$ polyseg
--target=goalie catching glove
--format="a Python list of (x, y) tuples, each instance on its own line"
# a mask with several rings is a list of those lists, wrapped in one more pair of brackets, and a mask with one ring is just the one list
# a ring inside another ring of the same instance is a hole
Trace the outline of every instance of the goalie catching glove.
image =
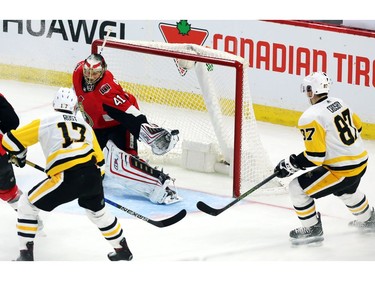
[(162, 155), (168, 152), (173, 149), (179, 140), (179, 135), (178, 137), (179, 131), (177, 130), (170, 130), (162, 128), (154, 124), (143, 123), (141, 126), (139, 136), (140, 139), (151, 147), (153, 153), (157, 155)]
[(273, 172), (278, 173), (277, 176), (277, 177), (282, 178), (288, 177), (292, 175), (296, 172), (300, 170), (300, 169), (305, 170), (305, 168), (301, 167), (298, 165), (296, 160), (297, 156), (295, 154), (291, 154), (289, 158), (281, 160), (275, 168)]
[(26, 149), (21, 152), (17, 154), (13, 154), (13, 152), (10, 156), (10, 162), (16, 166), (22, 168), (24, 167), (26, 163), (27, 149)]

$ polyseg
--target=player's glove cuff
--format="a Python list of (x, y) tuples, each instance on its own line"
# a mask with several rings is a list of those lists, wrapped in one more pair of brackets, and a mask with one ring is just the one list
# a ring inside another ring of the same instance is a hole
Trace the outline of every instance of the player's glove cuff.
[(17, 154), (12, 154), (10, 157), (10, 162), (16, 166), (22, 168), (24, 167), (26, 163), (27, 149), (26, 149), (21, 152)]
[(275, 166), (274, 172), (277, 173), (277, 177), (281, 178), (288, 177), (292, 175), (296, 172), (303, 168), (298, 165), (296, 161), (296, 156), (297, 155), (293, 154), (288, 158), (284, 159), (280, 161), (276, 167)]

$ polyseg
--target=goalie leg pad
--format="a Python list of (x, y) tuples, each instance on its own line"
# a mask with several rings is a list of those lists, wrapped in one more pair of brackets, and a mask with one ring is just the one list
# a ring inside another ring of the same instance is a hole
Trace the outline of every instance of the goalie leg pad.
[(177, 192), (173, 190), (169, 187), (171, 183), (171, 181), (168, 176), (168, 178), (161, 187), (156, 186), (154, 190), (150, 195), (150, 201), (151, 201), (158, 204), (163, 204), (167, 205), (171, 204), (176, 203), (182, 200), (183, 199), (179, 196), (178, 196)]
[(158, 170), (153, 168), (147, 163), (143, 161), (136, 157), (132, 156), (129, 155), (129, 160), (130, 164), (134, 169), (138, 169), (139, 171), (149, 175), (155, 178), (159, 178), (161, 172)]
[(123, 179), (129, 181), (141, 182), (149, 184), (158, 184), (158, 174), (156, 169), (151, 168), (148, 164), (121, 150), (120, 151), (114, 143), (110, 142), (107, 145), (108, 150), (106, 160), (105, 175), (109, 177)]
[(166, 175), (162, 172), (149, 166), (147, 163), (117, 148), (114, 144), (109, 142), (107, 145), (108, 152), (105, 170), (105, 177), (103, 183), (104, 186), (109, 186), (113, 184), (119, 185), (123, 188), (125, 188), (131, 192), (135, 193), (144, 197), (156, 204), (164, 204), (168, 202), (174, 203), (180, 200), (175, 191), (171, 190), (168, 186), (170, 182), (170, 177)]
[(172, 180), (169, 176), (162, 172), (160, 172), (159, 181), (163, 184), (161, 188), (155, 188), (155, 189), (152, 195), (153, 196), (153, 200), (160, 204), (164, 204), (168, 205), (171, 204), (176, 203), (182, 200), (182, 197), (179, 196), (176, 191), (171, 188), (172, 184)]

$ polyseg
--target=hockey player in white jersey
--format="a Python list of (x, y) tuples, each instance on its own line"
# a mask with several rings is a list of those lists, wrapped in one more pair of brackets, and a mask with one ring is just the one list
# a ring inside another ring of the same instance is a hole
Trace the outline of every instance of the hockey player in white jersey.
[(107, 255), (111, 261), (124, 260), (132, 260), (132, 254), (129, 249), (120, 224), (117, 218), (108, 211), (105, 205), (100, 166), (104, 161), (104, 156), (92, 128), (86, 123), (81, 114), (77, 114), (78, 103), (74, 90), (67, 88), (60, 88), (54, 97), (53, 104), (54, 111), (45, 117), (39, 118), (24, 126), (5, 134), (1, 144), (12, 157), (13, 164), (21, 168), (25, 166), (28, 147), (39, 142), (46, 159), (46, 173), (49, 177), (22, 195), (19, 201), (18, 208), (17, 230), (20, 246), (20, 254), (17, 261), (34, 261), (34, 241), (38, 226), (38, 214), (40, 210), (50, 212), (60, 205), (78, 199), (79, 206), (85, 209), (87, 217), (96, 225), (103, 236), (115, 250)]
[(362, 176), (366, 173), (368, 154), (363, 145), (361, 137), (362, 124), (360, 119), (345, 102), (340, 99), (328, 96), (332, 80), (323, 72), (314, 72), (304, 78), (301, 87), (301, 92), (306, 95), (312, 105), (303, 113), (298, 122), (298, 127), (302, 134), (306, 150), (297, 155), (293, 154), (289, 157), (280, 161), (275, 170), (280, 178), (290, 176), (296, 172), (308, 168), (315, 168), (300, 175), (292, 180), (289, 185), (289, 193), (296, 213), (303, 227), (294, 229), (290, 233), (291, 244), (305, 244), (324, 240), (320, 214), (316, 210), (314, 200), (332, 194), (341, 199), (351, 213), (358, 219), (348, 224), (357, 227), (365, 231), (375, 231), (375, 217), (374, 210), (370, 206), (365, 194), (358, 189)]

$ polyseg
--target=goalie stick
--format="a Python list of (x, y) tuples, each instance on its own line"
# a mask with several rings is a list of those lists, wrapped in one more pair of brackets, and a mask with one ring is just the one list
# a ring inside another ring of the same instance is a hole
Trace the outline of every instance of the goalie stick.
[[(163, 220), (157, 221), (151, 219), (137, 213), (125, 207), (121, 206), (121, 205), (106, 198), (104, 198), (105, 202), (139, 219), (140, 219), (160, 228), (169, 226), (174, 224), (178, 222), (184, 218), (186, 216), (187, 212), (184, 208), (179, 212), (173, 216)], [(32, 167), (45, 173), (45, 169), (38, 165), (28, 160), (26, 160), (26, 164), (27, 164)]]
[(205, 203), (201, 201), (197, 202), (196, 206), (201, 211), (213, 216), (216, 216), (223, 212), (246, 197), (247, 196), (252, 193), (271, 180), (275, 177), (277, 176), (278, 172), (276, 172), (271, 175), (243, 194), (222, 208), (218, 209), (211, 207)]
[(104, 40), (99, 53), (101, 56), (102, 51), (103, 52), (105, 45), (112, 30), (110, 27), (107, 31), (106, 36), (105, 34)]

